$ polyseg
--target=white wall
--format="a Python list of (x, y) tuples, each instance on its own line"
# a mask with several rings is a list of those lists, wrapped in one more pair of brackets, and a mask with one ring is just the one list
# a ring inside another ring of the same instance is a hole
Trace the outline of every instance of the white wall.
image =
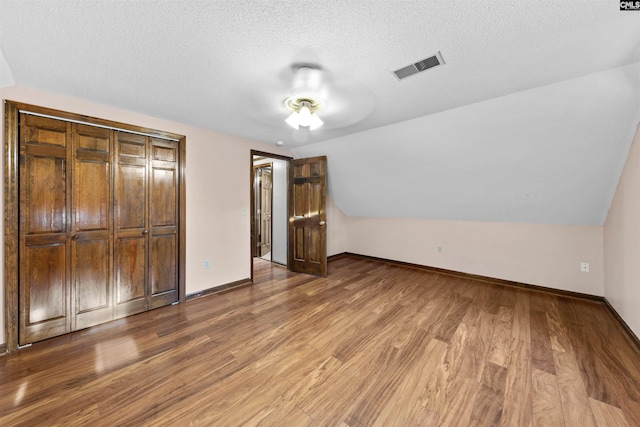
[(348, 232), (346, 223), (347, 218), (331, 197), (327, 197), (327, 203), (326, 207), (327, 211), (327, 255), (330, 256), (343, 253), (349, 251), (347, 244), (347, 234)]
[(634, 332), (636, 336), (640, 336), (640, 126), (638, 126), (636, 134), (604, 226), (604, 241), (605, 297)]
[[(347, 246), (349, 252), (429, 266), (523, 283), (600, 296), (604, 295), (603, 278), (603, 227), (533, 224), (371, 218), (347, 217)], [(580, 273), (580, 262), (590, 262), (590, 273)]]
[(640, 62), (632, 65), (532, 89), (312, 144), (292, 147), (297, 158), (324, 155), (328, 158), (329, 192), (345, 214), (350, 217), (405, 218), (545, 224), (603, 225), (635, 130), (629, 124), (640, 119)]
[[(249, 170), (251, 149), (289, 156), (293, 155), (288, 149), (246, 140), (183, 124), (152, 117), (90, 102), (19, 86), (0, 88), (0, 98), (136, 125), (186, 135), (186, 243), (186, 290), (187, 294), (250, 277), (250, 177)], [(0, 310), (4, 309), (4, 280), (0, 284)], [(0, 318), (0, 343), (4, 343), (4, 314)], [(211, 269), (204, 270), (204, 259), (211, 259)], [(4, 263), (4, 253), (0, 253), (0, 261)], [(4, 118), (4, 104), (1, 111)], [(1, 133), (4, 142), (4, 129)]]
[(273, 242), (272, 247), (272, 261), (285, 265), (287, 264), (287, 244), (288, 207), (287, 166), (288, 162), (280, 159), (273, 159), (273, 204), (272, 209), (273, 233), (272, 238)]
[(13, 79), (11, 69), (5, 59), (4, 54), (2, 50), (0, 50), (0, 88), (9, 86), (13, 86), (15, 83)]

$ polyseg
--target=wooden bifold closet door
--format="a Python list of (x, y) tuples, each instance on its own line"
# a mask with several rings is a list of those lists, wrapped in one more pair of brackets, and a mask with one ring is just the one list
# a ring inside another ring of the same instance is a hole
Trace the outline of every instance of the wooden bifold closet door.
[(19, 286), (20, 312), (20, 345), (69, 332), (71, 328), (71, 231), (69, 217), (71, 212), (70, 197), (71, 187), (69, 158), (71, 153), (71, 123), (26, 115), (20, 115), (20, 232), (20, 281)]
[(179, 283), (180, 247), (180, 142), (119, 130), (20, 112), (19, 145), (19, 320), (18, 337), (21, 345), (37, 341), (176, 302), (180, 299)]
[(121, 317), (169, 304), (178, 300), (178, 255), (178, 143), (125, 132), (116, 132), (116, 161), (115, 176), (116, 198), (116, 238), (115, 261), (116, 291), (115, 317)]

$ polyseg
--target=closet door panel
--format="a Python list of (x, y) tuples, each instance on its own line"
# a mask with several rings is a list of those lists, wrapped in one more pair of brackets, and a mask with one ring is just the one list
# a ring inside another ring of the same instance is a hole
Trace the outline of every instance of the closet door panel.
[(146, 165), (132, 164), (118, 164), (117, 176), (119, 176), (117, 197), (116, 197), (118, 209), (117, 213), (118, 217), (118, 227), (120, 230), (133, 229), (137, 228), (143, 230), (146, 225), (146, 220), (145, 216), (146, 208)]
[(76, 263), (75, 276), (78, 293), (78, 312), (85, 312), (99, 308), (103, 308), (109, 306), (108, 272), (109, 246), (103, 241), (100, 240), (96, 241), (84, 241), (75, 243)]
[(67, 278), (67, 248), (65, 242), (48, 244), (30, 244), (26, 246), (26, 251), (22, 265), (27, 269), (23, 276), (20, 297), (20, 309), (21, 317), (20, 342), (23, 345), (69, 332), (68, 308), (69, 294)]
[(79, 185), (75, 187), (75, 225), (76, 231), (110, 230), (110, 162), (106, 161), (85, 160), (79, 159), (76, 163), (75, 176)]
[(177, 142), (151, 138), (150, 181), (150, 222), (151, 226), (150, 235), (151, 248), (150, 259), (150, 303), (153, 308), (173, 303), (179, 299), (178, 288), (178, 242), (177, 238), (178, 230), (178, 161), (179, 155)]
[(142, 232), (146, 228), (147, 206), (147, 158), (146, 137), (140, 135), (123, 132), (116, 132), (116, 167), (115, 178), (116, 192), (115, 196), (116, 212), (116, 231), (138, 229)]
[(150, 279), (151, 285), (151, 304), (153, 308), (173, 303), (177, 300), (177, 292), (176, 288), (177, 278), (177, 260), (176, 255), (177, 249), (176, 234), (169, 234), (167, 235), (154, 235), (152, 240)]
[(116, 298), (115, 307), (115, 317), (121, 317), (145, 311), (149, 308), (148, 299), (148, 225), (147, 220), (148, 212), (147, 137), (140, 135), (116, 131), (115, 201), (115, 256), (114, 263)]
[(18, 343), (23, 345), (69, 332), (71, 327), (69, 263), (69, 221), (70, 201), (68, 196), (70, 191), (69, 168), (71, 127), (69, 123), (53, 119), (21, 114), (20, 119), (20, 143), (19, 204), (20, 208), (19, 263), (19, 314)]
[(74, 320), (73, 329), (81, 329), (113, 319), (112, 298), (113, 287), (111, 271), (113, 222), (112, 217), (112, 188), (111, 184), (112, 156), (112, 132), (108, 129), (78, 124), (73, 124), (74, 140), (73, 201), (72, 286), (74, 294), (73, 306)]
[(108, 237), (94, 241), (90, 240), (74, 241), (74, 285), (76, 300), (76, 309), (75, 329), (80, 329), (110, 320), (112, 316), (111, 303), (111, 289), (109, 267), (110, 254), (109, 239)]
[(58, 157), (42, 157), (35, 155), (28, 156), (26, 160), (26, 181), (22, 185), (27, 187), (24, 193), (26, 209), (24, 213), (26, 222), (26, 235), (45, 233), (65, 233), (66, 203), (66, 161), (63, 150)]
[(116, 295), (115, 312), (115, 317), (117, 318), (141, 312), (147, 309), (147, 302), (145, 289), (146, 277), (146, 256), (145, 239), (141, 237), (121, 237), (116, 241), (115, 260)]
[(25, 126), (21, 130), (21, 136), (26, 143), (34, 143), (62, 147), (67, 147), (68, 130), (69, 124), (63, 121), (51, 118), (26, 114), (22, 114), (21, 117), (22, 122)]
[(167, 169), (154, 166), (152, 170), (151, 219), (151, 223), (153, 227), (164, 226), (170, 225), (175, 226), (177, 222), (177, 207), (176, 203), (177, 197), (176, 193), (177, 189), (176, 169)]

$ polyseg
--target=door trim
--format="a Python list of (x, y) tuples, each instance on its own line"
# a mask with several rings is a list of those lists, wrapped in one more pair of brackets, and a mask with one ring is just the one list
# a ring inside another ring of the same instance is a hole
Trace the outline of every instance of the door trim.
[[(254, 191), (253, 174), (254, 176), (253, 167), (253, 160), (254, 156), (260, 156), (272, 159), (284, 160), (290, 163), (293, 157), (275, 154), (251, 149), (249, 159), (249, 167), (250, 207), (248, 216), (249, 218), (250, 240), (249, 250), (250, 262), (250, 281), (253, 282), (253, 247), (255, 244), (255, 239), (253, 235), (253, 214), (255, 207), (254, 198), (255, 196)], [(288, 192), (289, 182), (288, 173), (287, 174), (287, 194)], [(285, 242), (288, 248), (288, 236)], [(287, 212), (287, 219), (289, 215), (289, 212)]]
[(20, 111), (30, 112), (36, 114), (84, 124), (145, 134), (150, 136), (178, 141), (180, 145), (179, 182), (180, 247), (178, 253), (178, 276), (179, 302), (186, 301), (186, 283), (185, 279), (186, 253), (186, 183), (185, 179), (186, 149), (186, 136), (147, 128), (58, 110), (4, 99), (4, 214), (4, 226), (5, 252), (4, 256), (5, 314), (5, 340), (7, 352), (15, 351), (18, 347), (19, 303), (18, 299), (19, 281), (19, 253), (18, 249), (19, 235), (19, 195), (18, 191), (19, 169), (19, 121)]
[(19, 205), (18, 182), (19, 178), (18, 159), (19, 139), (18, 141), (19, 108), (16, 104), (5, 101), (4, 106), (5, 120), (4, 185), (4, 265), (5, 309), (5, 338), (6, 350), (9, 352), (17, 349), (19, 316), (18, 285), (19, 278), (18, 271), (19, 260), (18, 255), (19, 233)]

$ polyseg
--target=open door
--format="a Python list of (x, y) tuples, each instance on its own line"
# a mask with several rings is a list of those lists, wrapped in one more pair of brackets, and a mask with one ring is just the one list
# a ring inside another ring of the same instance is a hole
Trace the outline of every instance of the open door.
[(253, 213), (254, 217), (253, 225), (254, 229), (253, 234), (255, 242), (253, 257), (263, 257), (271, 252), (272, 220), (273, 188), (272, 172), (273, 168), (272, 162), (260, 165), (254, 166), (254, 197), (255, 197)]
[(326, 182), (327, 160), (326, 156), (291, 160), (289, 183), (289, 242), (288, 249), (289, 267), (291, 271), (321, 276), (327, 276), (326, 225)]

